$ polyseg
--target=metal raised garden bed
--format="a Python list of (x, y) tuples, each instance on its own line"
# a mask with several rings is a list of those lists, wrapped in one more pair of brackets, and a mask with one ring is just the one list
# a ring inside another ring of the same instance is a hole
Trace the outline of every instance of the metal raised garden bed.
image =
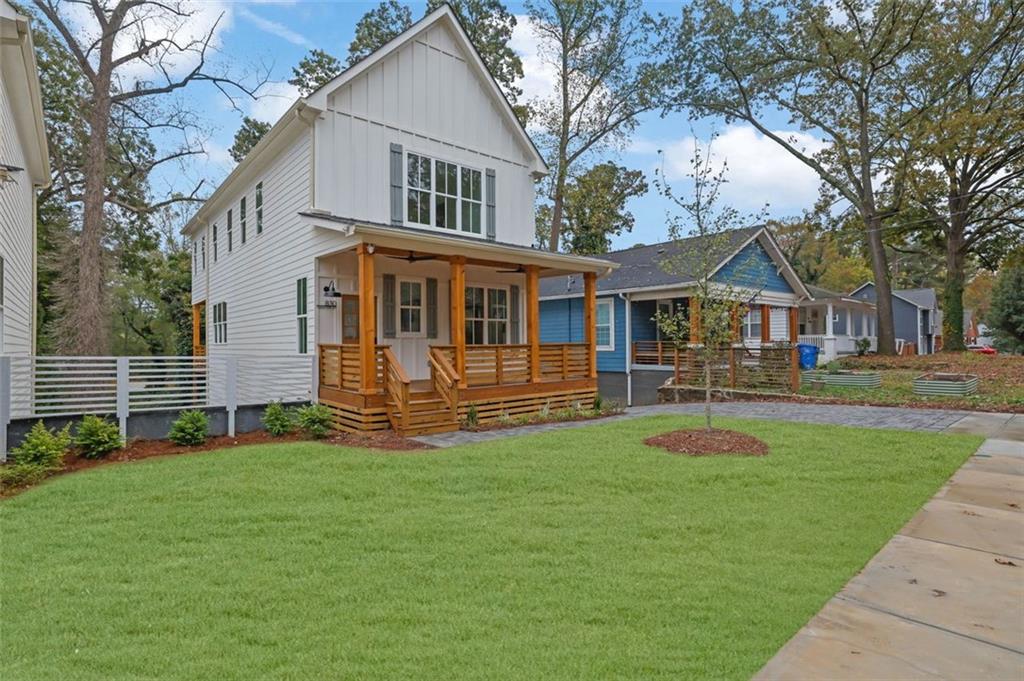
[(979, 378), (975, 375), (965, 374), (942, 373), (932, 372), (913, 379), (913, 392), (918, 395), (931, 396), (964, 396), (974, 394), (977, 390)]
[(877, 372), (865, 372), (843, 371), (836, 373), (830, 373), (826, 371), (810, 371), (803, 374), (803, 381), (808, 382), (821, 382), (829, 386), (876, 388), (881, 386), (881, 374)]

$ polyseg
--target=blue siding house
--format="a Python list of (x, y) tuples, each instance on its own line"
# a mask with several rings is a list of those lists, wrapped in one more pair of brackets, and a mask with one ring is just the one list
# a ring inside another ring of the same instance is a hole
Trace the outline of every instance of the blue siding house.
[[(672, 372), (672, 345), (662, 339), (653, 318), (658, 310), (671, 313), (688, 310), (702, 254), (710, 247), (718, 264), (713, 280), (752, 291), (751, 309), (741, 323), (743, 345), (756, 352), (762, 342), (790, 341), (789, 311), (811, 296), (782, 254), (770, 231), (760, 225), (729, 232), (725, 238), (703, 239), (699, 237), (615, 251), (601, 256), (618, 264), (619, 268), (597, 281), (597, 363), (602, 394), (626, 400), (630, 405), (655, 402), (657, 389)], [(583, 281), (578, 277), (542, 279), (540, 291), (541, 342), (579, 342), (583, 340)]]

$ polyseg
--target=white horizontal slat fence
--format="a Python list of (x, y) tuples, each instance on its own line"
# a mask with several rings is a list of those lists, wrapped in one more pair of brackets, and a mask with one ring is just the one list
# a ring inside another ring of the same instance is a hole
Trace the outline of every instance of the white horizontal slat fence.
[(0, 356), (0, 461), (6, 460), (6, 429), (12, 419), (80, 416), (88, 413), (116, 415), (123, 435), (129, 414), (158, 411), (224, 407), (228, 413), (228, 431), (233, 436), (235, 411), (238, 406), (266, 404), (273, 401), (294, 402), (311, 400), (313, 384), (313, 357), (306, 355), (257, 357), (180, 357), (172, 356), (114, 357)]

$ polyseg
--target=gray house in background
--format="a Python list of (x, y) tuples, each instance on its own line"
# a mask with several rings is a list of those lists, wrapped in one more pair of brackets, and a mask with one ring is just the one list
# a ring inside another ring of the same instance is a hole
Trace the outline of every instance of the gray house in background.
[[(941, 333), (941, 315), (938, 308), (936, 291), (930, 287), (917, 289), (893, 290), (892, 297), (895, 335), (899, 347), (901, 342), (915, 344), (916, 354), (931, 354), (936, 351), (936, 341)], [(877, 303), (877, 293), (874, 283), (868, 282), (852, 292), (849, 297), (868, 301)]]

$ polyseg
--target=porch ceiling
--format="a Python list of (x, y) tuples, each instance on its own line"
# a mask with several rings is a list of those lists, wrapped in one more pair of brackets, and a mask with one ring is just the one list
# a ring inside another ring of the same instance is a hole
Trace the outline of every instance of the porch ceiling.
[(332, 215), (305, 212), (300, 214), (314, 227), (339, 232), (352, 239), (352, 244), (340, 250), (348, 250), (358, 243), (374, 244), (375, 251), (382, 254), (409, 257), (413, 259), (428, 258), (447, 260), (454, 256), (465, 256), (467, 264), (510, 269), (528, 265), (537, 266), (541, 278), (589, 272), (596, 273), (598, 277), (605, 276), (619, 265), (602, 259), (554, 253), (533, 248), (451, 233), (359, 221)]

